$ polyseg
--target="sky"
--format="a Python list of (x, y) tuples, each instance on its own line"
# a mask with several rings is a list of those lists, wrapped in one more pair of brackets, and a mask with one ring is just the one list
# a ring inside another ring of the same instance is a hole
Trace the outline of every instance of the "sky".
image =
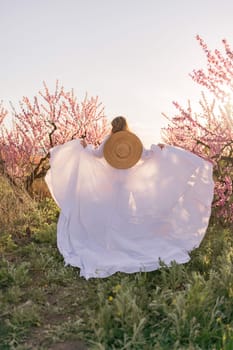
[(176, 112), (171, 101), (177, 101), (186, 106), (188, 98), (196, 104), (200, 96), (201, 89), (189, 76), (193, 69), (205, 68), (206, 62), (203, 52), (195, 38), (196, 34), (202, 36), (211, 49), (222, 48), (221, 39), (226, 38), (233, 47), (233, 0), (0, 0), (0, 98), (7, 108), (11, 100), (16, 107), (24, 95), (32, 99), (43, 87), (44, 80), (52, 91), (57, 78), (67, 91), (73, 88), (78, 99), (82, 100), (86, 93), (90, 96), (99, 96), (99, 100), (105, 107), (105, 113), (110, 122), (115, 116), (122, 115), (126, 116), (130, 126), (146, 143), (160, 142), (160, 129), (168, 123), (161, 113), (171, 116)]

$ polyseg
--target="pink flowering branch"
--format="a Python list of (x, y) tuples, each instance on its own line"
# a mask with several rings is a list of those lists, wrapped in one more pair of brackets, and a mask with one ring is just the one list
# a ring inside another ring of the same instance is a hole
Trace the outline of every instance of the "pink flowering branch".
[(214, 166), (215, 190), (215, 198), (213, 204), (213, 212), (225, 222), (233, 222), (233, 198), (232, 189), (233, 167), (233, 104), (230, 98), (233, 91), (233, 53), (227, 41), (223, 40), (224, 50), (223, 54), (218, 50), (211, 51), (201, 37), (197, 36), (198, 41), (206, 56), (207, 62), (207, 69), (194, 70), (191, 76), (194, 81), (212, 93), (215, 99), (210, 104), (207, 100), (203, 92), (200, 102), (201, 112), (197, 113), (193, 112), (190, 101), (186, 109), (176, 102), (173, 103), (177, 111), (176, 115), (172, 117), (165, 116), (169, 121), (168, 126), (162, 130), (162, 134), (164, 141), (170, 144), (184, 148), (212, 162)]
[(6, 172), (13, 178), (23, 181), (29, 191), (35, 179), (43, 177), (48, 169), (48, 160), (50, 148), (76, 138), (80, 138), (85, 134), (87, 143), (98, 145), (102, 140), (108, 131), (107, 126), (107, 122), (102, 104), (98, 101), (98, 97), (90, 98), (86, 95), (83, 101), (78, 101), (74, 94), (73, 90), (67, 91), (57, 83), (54, 91), (52, 93), (44, 82), (44, 90), (39, 92), (38, 96), (36, 96), (31, 100), (25, 96), (19, 103), (19, 112), (12, 105), (12, 112), (14, 120), (13, 126), (10, 131), (5, 130), (4, 139), (4, 146), (2, 150)]
[(8, 113), (8, 112), (3, 106), (3, 102), (0, 102), (0, 172), (3, 173), (4, 171), (5, 166), (4, 165), (3, 153), (4, 141), (4, 131), (5, 129), (4, 124), (4, 120)]
[(233, 92), (233, 82), (232, 78), (233, 74), (233, 52), (230, 47), (226, 39), (223, 39), (222, 41), (224, 48), (224, 52), (222, 53), (218, 50), (211, 51), (207, 45), (201, 37), (197, 34), (196, 38), (200, 45), (206, 56), (207, 62), (207, 69), (205, 70), (201, 69), (197, 70), (193, 70), (192, 74), (190, 74), (193, 80), (202, 86), (208, 89), (216, 98), (222, 102), (224, 102), (231, 98), (230, 94)]

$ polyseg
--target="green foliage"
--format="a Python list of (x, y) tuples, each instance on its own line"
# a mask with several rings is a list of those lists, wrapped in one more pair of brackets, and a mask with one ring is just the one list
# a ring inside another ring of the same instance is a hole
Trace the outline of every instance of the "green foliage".
[(108, 278), (85, 280), (79, 277), (79, 270), (65, 265), (56, 247), (56, 224), (59, 211), (55, 203), (49, 198), (38, 203), (33, 202), (30, 210), (20, 209), (13, 219), (8, 218), (10, 231), (6, 226), (0, 230), (0, 350), (7, 349), (55, 349), (58, 343), (82, 340), (88, 345), (88, 349), (117, 350), (233, 350), (233, 237), (231, 228), (221, 227), (216, 221), (212, 221), (204, 240), (199, 248), (190, 252), (191, 260), (188, 264), (179, 265), (174, 262), (168, 267), (162, 262), (159, 270), (153, 272), (129, 274), (118, 273)]
[(29, 277), (28, 276), (28, 271), (29, 273), (28, 267), (30, 264), (26, 262), (22, 262), (16, 265), (16, 264), (9, 263), (7, 260), (2, 260), (0, 263), (0, 287), (3, 288), (8, 288), (11, 284), (22, 285), (27, 284), (28, 282)]
[(12, 237), (12, 234), (7, 233), (3, 233), (0, 237), (0, 253), (1, 253), (7, 250), (8, 251), (12, 251), (17, 247)]
[(0, 340), (1, 348), (9, 349), (13, 349), (25, 339), (28, 332), (28, 329), (39, 324), (39, 318), (38, 307), (30, 301), (27, 301), (26, 303), (19, 305), (21, 306), (16, 307), (11, 310), (11, 315), (9, 315), (5, 318), (4, 322), (0, 322), (1, 331), (0, 336)]
[[(106, 281), (98, 283), (97, 290), (97, 306), (90, 317), (90, 326), (94, 331), (93, 349), (190, 349), (230, 349), (233, 323), (233, 290), (232, 285), (233, 281), (232, 260), (233, 238), (230, 230), (212, 227), (201, 247), (194, 252), (190, 263), (183, 265), (178, 265), (174, 263), (168, 268), (163, 263), (160, 270), (150, 273), (127, 276), (119, 274), (122, 278), (119, 284), (119, 276), (112, 277)], [(197, 267), (201, 267), (200, 272)]]

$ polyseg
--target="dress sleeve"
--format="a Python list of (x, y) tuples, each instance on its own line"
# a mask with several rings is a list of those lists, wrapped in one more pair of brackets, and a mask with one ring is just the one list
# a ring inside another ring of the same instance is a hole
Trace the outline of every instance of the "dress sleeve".
[(158, 145), (152, 144), (150, 149), (145, 149), (145, 147), (143, 147), (142, 158), (142, 160), (145, 160), (150, 158), (155, 155), (159, 155), (162, 150)]
[(89, 153), (93, 154), (94, 156), (98, 158), (102, 158), (103, 157), (103, 153), (104, 145), (107, 140), (109, 137), (109, 135), (105, 137), (103, 141), (98, 148), (93, 148), (93, 146), (92, 145), (88, 145), (85, 150)]

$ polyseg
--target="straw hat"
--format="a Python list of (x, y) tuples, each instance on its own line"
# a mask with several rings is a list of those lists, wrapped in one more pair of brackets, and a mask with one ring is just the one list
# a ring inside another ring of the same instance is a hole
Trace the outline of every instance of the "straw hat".
[(103, 152), (106, 160), (112, 167), (119, 169), (126, 169), (131, 167), (135, 165), (139, 160), (141, 156), (143, 148), (142, 144), (139, 138), (134, 134), (128, 131), (121, 131), (114, 133), (109, 137), (105, 143)]

